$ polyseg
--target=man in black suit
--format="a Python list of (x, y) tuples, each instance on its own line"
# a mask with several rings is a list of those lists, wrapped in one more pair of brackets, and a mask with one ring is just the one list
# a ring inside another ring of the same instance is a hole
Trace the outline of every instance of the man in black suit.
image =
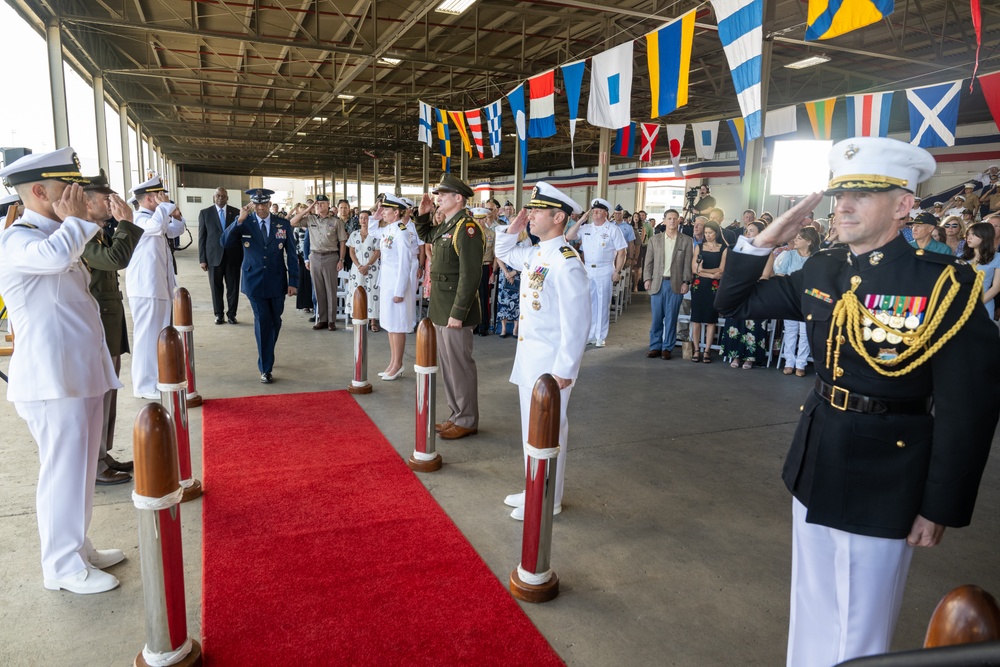
[(243, 256), (243, 248), (238, 243), (231, 247), (224, 248), (221, 243), (222, 230), (239, 216), (240, 210), (228, 205), (228, 191), (220, 186), (214, 194), (214, 205), (200, 211), (198, 238), (200, 267), (209, 274), (215, 320), (216, 325), (224, 324), (223, 295), (223, 285), (225, 285), (227, 306), (225, 314), (230, 324), (237, 324), (236, 316), (240, 287), (240, 273)]

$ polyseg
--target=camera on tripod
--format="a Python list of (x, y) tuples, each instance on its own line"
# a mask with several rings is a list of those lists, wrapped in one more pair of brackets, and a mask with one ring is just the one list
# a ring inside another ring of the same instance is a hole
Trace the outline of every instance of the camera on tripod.
[(697, 198), (699, 194), (699, 187), (693, 187), (687, 191), (685, 195), (687, 202), (688, 207), (692, 206), (694, 202)]

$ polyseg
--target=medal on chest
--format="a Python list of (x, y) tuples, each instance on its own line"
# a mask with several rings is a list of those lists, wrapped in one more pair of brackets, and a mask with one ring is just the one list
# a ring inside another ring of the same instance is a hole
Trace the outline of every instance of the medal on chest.
[(384, 245), (387, 249), (391, 249), (393, 245), (394, 237), (393, 235), (383, 235), (383, 241)]
[(534, 291), (538, 291), (542, 290), (545, 279), (549, 271), (548, 267), (540, 266), (535, 268), (535, 271), (528, 274), (528, 288)]

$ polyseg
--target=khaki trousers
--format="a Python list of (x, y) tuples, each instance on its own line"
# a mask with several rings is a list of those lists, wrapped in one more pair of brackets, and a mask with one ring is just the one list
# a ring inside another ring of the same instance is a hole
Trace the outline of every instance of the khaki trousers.
[(438, 361), (440, 368), (440, 374), (444, 384), (446, 399), (451, 412), (449, 420), (464, 428), (478, 428), (479, 417), (477, 368), (472, 356), (473, 348), (473, 335), (471, 326), (455, 329), (434, 325), (437, 335)]
[(322, 255), (312, 251), (309, 258), (310, 264), (310, 274), (316, 298), (316, 323), (335, 322), (337, 317), (338, 264), (340, 257), (338, 252)]

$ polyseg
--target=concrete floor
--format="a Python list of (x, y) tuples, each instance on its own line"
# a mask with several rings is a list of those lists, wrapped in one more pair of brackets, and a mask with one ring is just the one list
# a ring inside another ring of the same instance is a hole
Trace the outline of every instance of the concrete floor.
[[(640, 294), (611, 331), (606, 349), (589, 348), (570, 408), (571, 426), (564, 513), (555, 519), (552, 565), (562, 581), (560, 597), (545, 605), (522, 605), (535, 624), (569, 665), (779, 665), (784, 661), (790, 563), (790, 498), (778, 478), (784, 454), (811, 378), (786, 377), (772, 370), (735, 371), (722, 362), (709, 365), (645, 359), (649, 314), (648, 300)], [(91, 536), (98, 547), (124, 548), (130, 560), (112, 570), (123, 582), (118, 590), (90, 597), (42, 589), (34, 499), (38, 464), (35, 444), (10, 403), (0, 402), (0, 630), (0, 665), (129, 665), (145, 641), (135, 513), (128, 485), (97, 488)], [(438, 444), (446, 467), (420, 478), (504, 585), (519, 560), (521, 524), (510, 519), (502, 498), (523, 488), (517, 391), (507, 382), (516, 342), (492, 336), (474, 341), (480, 377), (481, 426), (478, 437)], [(181, 283), (194, 295), (198, 388), (207, 399), (272, 393), (285, 394), (347, 388), (352, 375), (350, 332), (312, 332), (303, 314), (286, 307), (273, 386), (258, 383), (251, 310), (243, 298), (237, 326), (214, 326), (207, 283), (193, 246), (177, 254)], [(941, 547), (920, 551), (914, 561), (895, 643), (896, 649), (918, 648), (937, 600), (953, 587), (972, 582), (998, 593), (997, 518), (1000, 514), (1000, 465), (994, 456), (986, 474), (972, 528), (949, 531)], [(405, 382), (374, 382), (375, 392), (357, 399), (404, 458), (413, 448), (413, 338), (407, 337)], [(200, 637), (201, 543), (200, 501), (183, 505), (189, 633)], [(131, 460), (131, 425), (142, 400), (132, 399), (128, 357), (124, 358), (115, 455)], [(371, 376), (388, 362), (388, 343), (384, 333), (371, 336)], [(201, 471), (201, 410), (190, 411), (193, 458)], [(295, 560), (275, 544), (275, 557)], [(442, 388), (438, 415), (446, 416)]]

